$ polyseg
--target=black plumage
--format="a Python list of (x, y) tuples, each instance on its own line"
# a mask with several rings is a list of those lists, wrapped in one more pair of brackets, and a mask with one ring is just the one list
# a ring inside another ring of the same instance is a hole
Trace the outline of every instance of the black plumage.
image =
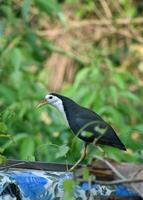
[(112, 127), (107, 123), (96, 113), (89, 109), (82, 107), (72, 100), (64, 96), (54, 93), (50, 94), (56, 96), (62, 100), (63, 105), (67, 120), (71, 129), (72, 129), (73, 133), (75, 134), (81, 139), (87, 143), (91, 143), (95, 141), (98, 144), (102, 144), (112, 146), (118, 148), (122, 150), (126, 150), (125, 146), (121, 141), (117, 135)]

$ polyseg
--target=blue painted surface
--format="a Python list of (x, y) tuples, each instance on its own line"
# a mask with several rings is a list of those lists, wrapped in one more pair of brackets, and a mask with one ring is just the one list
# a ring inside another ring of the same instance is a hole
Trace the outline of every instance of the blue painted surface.
[(11, 173), (10, 176), (20, 187), (23, 192), (25, 198), (26, 197), (27, 197), (33, 200), (38, 196), (41, 197), (39, 196), (46, 193), (46, 189), (44, 188), (44, 184), (45, 186), (48, 182), (48, 179), (47, 179), (43, 177), (38, 176), (30, 172), (26, 172), (22, 173), (21, 172), (16, 174), (15, 173)]
[(136, 195), (135, 192), (134, 192), (129, 188), (125, 187), (124, 185), (118, 184), (116, 187), (115, 185), (116, 191), (117, 196), (126, 197), (132, 197)]
[[(132, 197), (136, 195), (137, 194), (130, 189), (132, 188), (127, 188), (126, 186), (119, 184), (115, 186), (114, 185), (113, 191), (114, 189), (114, 195), (118, 196), (119, 197)], [(95, 183), (91, 185), (87, 182), (83, 182), (85, 183), (82, 183), (81, 188), (85, 191), (87, 191), (94, 188), (96, 189), (100, 187), (101, 187), (103, 186)]]
[[(5, 196), (3, 195), (8, 195), (7, 193), (3, 192), (5, 188), (5, 185), (8, 185), (9, 183), (13, 183), (16, 185), (20, 192), (22, 199), (23, 200), (53, 200), (57, 199), (58, 200), (63, 199), (64, 195), (64, 180), (67, 179), (72, 179), (73, 176), (72, 173), (56, 172), (49, 172), (29, 170), (20, 170), (12, 171), (8, 170), (10, 171), (1, 171), (0, 174), (0, 200)], [(74, 187), (74, 199), (81, 198), (79, 199), (85, 200), (87, 196), (91, 189), (92, 189), (93, 193), (94, 193), (94, 197), (99, 196), (105, 196), (114, 195), (120, 197), (130, 197), (135, 196), (135, 193), (130, 189), (132, 188), (128, 188), (123, 185), (110, 186), (100, 185), (95, 183), (91, 185), (90, 186), (88, 182), (85, 182), (80, 185), (78, 187), (78, 185)], [(14, 200), (13, 196), (14, 195), (8, 194), (11, 195), (11, 199)], [(9, 190), (7, 191), (12, 191), (13, 190)]]

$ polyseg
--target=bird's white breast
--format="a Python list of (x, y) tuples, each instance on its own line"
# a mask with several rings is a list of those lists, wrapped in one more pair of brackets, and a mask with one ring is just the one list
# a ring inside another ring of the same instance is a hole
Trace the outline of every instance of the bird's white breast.
[(58, 101), (55, 101), (53, 104), (54, 108), (55, 107), (60, 111), (64, 118), (67, 124), (68, 124), (68, 122), (64, 108), (62, 100), (58, 99)]

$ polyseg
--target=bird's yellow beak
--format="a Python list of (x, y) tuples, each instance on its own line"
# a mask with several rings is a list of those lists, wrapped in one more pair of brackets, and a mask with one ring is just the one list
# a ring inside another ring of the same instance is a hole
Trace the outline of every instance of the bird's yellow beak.
[(45, 99), (43, 99), (38, 103), (39, 104), (35, 107), (38, 108), (48, 103), (49, 102)]

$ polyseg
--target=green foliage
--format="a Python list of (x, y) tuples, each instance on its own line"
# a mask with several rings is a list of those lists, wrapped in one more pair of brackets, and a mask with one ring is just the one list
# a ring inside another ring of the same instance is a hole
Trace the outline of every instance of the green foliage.
[(88, 181), (89, 179), (89, 172), (88, 168), (83, 168), (83, 180)]
[[(115, 40), (114, 35), (103, 43), (110, 43), (110, 50), (105, 44), (105, 48), (97, 42), (91, 42), (89, 51), (83, 53), (90, 59), (86, 64), (80, 57), (58, 47), (48, 39), (41, 36), (37, 32), (43, 28), (42, 24), (44, 20), (53, 23), (61, 23), (65, 26), (66, 18), (63, 12), (63, 6), (56, 1), (36, 0), (31, 1), (27, 0), (18, 3), (13, 1), (3, 1), (0, 10), (1, 15), (0, 28), (0, 111), (0, 163), (5, 157), (15, 159), (42, 160), (50, 162), (73, 162), (78, 161), (82, 147), (82, 142), (75, 136), (71, 132), (66, 126), (59, 113), (51, 107), (45, 107), (38, 110), (35, 109), (38, 102), (47, 92), (47, 82), (49, 82), (50, 76), (45, 69), (45, 64), (52, 53), (56, 52), (65, 56), (75, 61), (75, 65), (78, 69), (73, 83), (69, 84), (64, 84), (60, 92), (64, 95), (68, 96), (82, 105), (92, 109), (98, 113), (115, 128), (121, 139), (129, 150), (127, 153), (122, 153), (118, 150), (114, 148), (104, 147), (109, 157), (119, 161), (141, 162), (143, 143), (142, 103), (143, 99), (143, 91), (141, 83), (141, 76), (137, 72), (139, 60), (136, 57), (136, 55), (131, 53), (129, 48), (126, 44), (119, 47)], [(85, 1), (82, 5), (82, 1), (79, 1), (79, 6), (75, 7), (74, 14), (80, 20), (89, 16), (92, 18), (98, 9), (99, 3), (95, 4), (91, 1)], [(113, 18), (124, 17), (132, 18), (140, 14), (138, 8), (132, 0), (132, 4), (128, 0), (120, 1), (122, 7), (121, 12), (113, 13)], [(89, 162), (95, 154), (102, 154), (95, 147), (91, 145), (88, 157), (85, 163)], [(129, 69), (124, 66), (124, 60), (126, 60), (131, 64)], [(68, 0), (63, 3), (67, 5), (71, 4), (74, 5), (75, 1)], [(131, 45), (137, 43), (132, 39)], [(133, 57), (134, 63), (129, 61)], [(71, 185), (67, 187), (71, 188)]]
[(64, 200), (69, 199), (69, 200), (73, 200), (73, 191), (75, 183), (74, 180), (70, 179), (68, 179), (64, 181)]
[(32, 156), (34, 155), (35, 147), (34, 148), (35, 144), (34, 139), (35, 138), (27, 137), (24, 139), (23, 140), (20, 147), (20, 155), (21, 159), (26, 160), (27, 160)]
[(61, 145), (59, 148), (57, 153), (56, 154), (56, 158), (57, 158), (61, 157), (66, 156), (67, 152), (69, 151), (69, 147), (66, 145)]

